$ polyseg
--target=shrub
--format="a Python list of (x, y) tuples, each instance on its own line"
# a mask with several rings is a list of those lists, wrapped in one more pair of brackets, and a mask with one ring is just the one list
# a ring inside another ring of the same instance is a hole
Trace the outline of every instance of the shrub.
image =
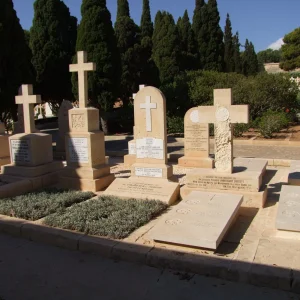
[(184, 119), (183, 117), (173, 116), (172, 117), (168, 116), (167, 119), (167, 128), (168, 133), (184, 133)]
[(279, 112), (269, 111), (263, 115), (259, 123), (259, 130), (261, 135), (265, 138), (272, 138), (274, 133), (278, 132), (282, 129), (288, 126), (289, 120), (285, 113), (283, 112)]
[(236, 123), (238, 124), (234, 124), (233, 129), (233, 133), (234, 137), (240, 137), (242, 136), (244, 132), (248, 131), (250, 127), (250, 124)]

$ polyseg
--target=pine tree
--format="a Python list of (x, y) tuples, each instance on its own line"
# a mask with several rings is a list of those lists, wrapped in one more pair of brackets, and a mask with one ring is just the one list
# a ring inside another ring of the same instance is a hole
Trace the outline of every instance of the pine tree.
[(183, 17), (178, 19), (177, 25), (179, 38), (180, 42), (180, 69), (184, 71), (187, 70), (193, 70), (197, 69), (197, 66), (198, 60), (196, 43), (195, 39), (190, 22), (187, 10), (185, 10)]
[(208, 70), (219, 71), (219, 72), (224, 70), (224, 50), (223, 33), (221, 28), (219, 24), (220, 20), (220, 17), (218, 9), (216, 0), (208, 0), (207, 7), (207, 13), (209, 21), (208, 22), (208, 36), (209, 40), (207, 46), (207, 52), (206, 52), (204, 69)]
[(121, 95), (124, 101), (131, 96), (133, 92), (137, 90), (140, 82), (140, 62), (141, 54), (140, 37), (139, 28), (130, 17), (128, 1), (126, 0), (118, 0), (118, 7), (116, 20), (115, 27), (115, 31), (117, 40), (117, 44), (121, 57), (122, 74), (121, 75)]
[(172, 15), (166, 12), (158, 11), (156, 15), (154, 27), (153, 40), (153, 59), (155, 63), (159, 70), (159, 73), (161, 85), (165, 85), (172, 82), (179, 71), (179, 41), (177, 29)]
[(245, 46), (245, 50), (243, 54), (242, 55), (242, 66), (243, 74), (246, 76), (256, 75), (257, 74), (259, 69), (257, 56), (254, 47), (254, 45), (246, 39)]
[[(76, 48), (77, 51), (86, 51), (88, 54), (88, 61), (96, 63), (96, 72), (90, 72), (88, 77), (89, 85), (89, 96), (91, 104), (92, 105), (104, 111), (111, 109), (119, 93), (120, 69), (120, 61), (116, 39), (111, 19), (111, 15), (106, 6), (106, 0), (83, 0), (81, 8), (82, 19), (78, 30), (78, 34)], [(103, 118), (101, 118), (102, 128), (105, 133), (107, 133), (107, 125)], [(74, 89), (77, 88), (76, 80), (73, 80)]]
[(198, 66), (196, 67), (199, 67), (203, 68), (203, 67), (206, 63), (206, 61), (208, 46), (209, 39), (208, 24), (209, 19), (208, 18), (207, 5), (204, 0), (196, 0), (196, 4), (193, 17), (192, 29), (194, 34), (197, 48), (198, 59)]
[(232, 41), (233, 47), (233, 61), (234, 67), (233, 71), (237, 73), (242, 73), (242, 66), (240, 50), (239, 34), (237, 31), (236, 33), (233, 37), (233, 43)]
[(157, 68), (152, 58), (152, 46), (153, 24), (151, 20), (151, 17), (149, 0), (143, 0), (143, 9), (142, 13), (140, 29), (141, 33), (141, 43), (140, 62), (141, 60), (140, 67), (140, 83), (155, 86), (159, 86), (159, 76)]
[(20, 24), (11, 0), (0, 0), (0, 7), (0, 73), (0, 120), (5, 122), (10, 115), (14, 118), (16, 117), (16, 112), (15, 97), (21, 84), (34, 84), (34, 75), (32, 72), (32, 66), (30, 60), (30, 50), (26, 42), (24, 32)]
[(71, 16), (68, 7), (60, 0), (36, 0), (34, 4), (34, 14), (33, 25), (30, 31), (30, 44), (33, 56), (32, 61), (36, 71), (36, 78), (38, 91), (42, 96), (43, 100), (55, 103), (59, 103), (64, 99), (70, 99), (73, 97), (72, 93), (71, 76), (69, 69), (69, 65), (75, 52), (75, 46), (77, 30), (77, 19)]
[(224, 31), (224, 57), (225, 71), (228, 72), (232, 72), (235, 70), (234, 61), (234, 49), (233, 40), (231, 23), (229, 14), (227, 14), (225, 30)]

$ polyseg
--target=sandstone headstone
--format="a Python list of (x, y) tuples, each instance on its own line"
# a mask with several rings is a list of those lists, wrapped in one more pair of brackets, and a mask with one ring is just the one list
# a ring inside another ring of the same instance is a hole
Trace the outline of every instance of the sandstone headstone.
[(298, 160), (293, 160), (295, 161), (291, 161), (290, 170), (289, 169), (288, 183), (289, 185), (293, 185), (300, 186), (300, 161)]
[[(136, 143), (135, 139), (134, 139), (129, 142), (128, 143), (128, 155), (125, 155), (124, 158), (124, 165), (127, 167), (129, 167), (133, 165), (136, 161)], [(146, 85), (140, 85), (139, 87), (139, 91), (140, 90), (146, 87)], [(133, 94), (133, 100), (134, 100), (137, 94), (135, 94), (137, 93)], [(135, 136), (135, 125), (133, 128), (133, 133)]]
[(106, 163), (105, 155), (104, 136), (103, 132), (99, 130), (99, 110), (95, 108), (87, 108), (88, 96), (88, 90), (87, 71), (96, 71), (96, 65), (93, 63), (87, 63), (87, 56), (86, 52), (77, 52), (78, 64), (70, 65), (70, 72), (78, 72), (79, 104), (79, 108), (74, 108), (69, 110), (69, 122), (70, 132), (66, 134), (65, 142), (67, 162), (67, 166), (61, 178), (60, 182), (63, 187), (82, 190), (98, 191), (108, 186), (114, 179), (114, 175), (110, 173), (110, 168)]
[(2, 171), (3, 175), (8, 175), (29, 178), (32, 180), (32, 186), (34, 190), (57, 182), (58, 176), (57, 172), (63, 167), (62, 162), (53, 162), (52, 143), (52, 135), (41, 133), (36, 133), (34, 118), (34, 111), (33, 107), (35, 103), (41, 103), (41, 97), (38, 95), (33, 95), (32, 85), (22, 85), (22, 96), (16, 96), (16, 104), (23, 104), (24, 114), (24, 133), (16, 134), (9, 137), (10, 155), (12, 164), (3, 166)]
[(300, 232), (300, 186), (282, 186), (278, 208), (276, 223), (276, 227), (278, 230), (291, 231), (295, 231)]
[(3, 165), (5, 165), (10, 163), (9, 144), (9, 139), (8, 141), (9, 135), (5, 134), (5, 127), (3, 123), (1, 121), (0, 123), (0, 161), (0, 167)]
[(184, 157), (179, 158), (178, 163), (180, 166), (187, 167), (213, 168), (214, 164), (213, 159), (209, 155), (210, 144), (209, 135), (209, 125), (201, 122), (199, 118), (199, 113), (197, 107), (191, 109), (185, 114), (184, 123)]
[(70, 131), (69, 122), (69, 110), (74, 108), (71, 102), (66, 100), (63, 100), (58, 112), (58, 118), (59, 136), (56, 145), (56, 151), (57, 153), (61, 153), (62, 156), (65, 156), (65, 135)]
[[(131, 166), (131, 177), (128, 179), (116, 179), (108, 189), (103, 193), (107, 195), (114, 195), (128, 198), (133, 196), (135, 190), (135, 195), (139, 195), (139, 198), (156, 199), (162, 200), (171, 205), (179, 197), (179, 184), (171, 181), (176, 181), (173, 175), (173, 167), (167, 164), (167, 141), (166, 118), (166, 101), (164, 96), (161, 91), (153, 87), (146, 87), (139, 91), (135, 99), (134, 111), (135, 125), (136, 157), (136, 163)], [(159, 198), (157, 190), (150, 191), (154, 185), (158, 186), (162, 191), (165, 184), (166, 195)], [(149, 185), (149, 192), (146, 196), (139, 191), (142, 189), (147, 190)], [(119, 189), (122, 185), (123, 190)]]
[(47, 101), (44, 105), (45, 109), (45, 116), (46, 118), (50, 118), (54, 116), (53, 113), (52, 109), (49, 103)]
[(167, 213), (161, 217), (161, 219), (148, 234), (156, 241), (201, 248), (216, 249), (222, 240), (224, 236), (234, 221), (237, 215), (242, 202), (243, 195), (222, 194), (203, 192), (192, 192), (187, 198), (181, 201), (178, 205), (171, 207)]

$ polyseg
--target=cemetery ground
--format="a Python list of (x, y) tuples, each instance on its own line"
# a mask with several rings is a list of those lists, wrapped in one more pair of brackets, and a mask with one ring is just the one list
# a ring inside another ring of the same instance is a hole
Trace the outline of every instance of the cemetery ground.
[[(12, 206), (0, 206), (0, 231), (29, 240), (54, 245), (62, 248), (95, 254), (115, 260), (123, 260), (158, 268), (176, 270), (183, 273), (189, 273), (272, 288), (300, 293), (300, 278), (299, 274), (300, 264), (300, 236), (295, 234), (289, 239), (279, 236), (274, 226), (276, 217), (279, 195), (282, 185), (286, 184), (289, 168), (282, 166), (268, 166), (264, 184), (268, 186), (268, 200), (264, 209), (242, 207), (236, 220), (216, 251), (153, 242), (152, 230), (159, 221), (166, 206), (155, 204), (151, 213), (145, 214), (151, 210), (151, 204), (147, 204), (146, 210), (132, 209), (133, 203), (128, 209), (112, 207), (116, 212), (112, 220), (116, 221), (116, 227), (110, 227), (106, 232), (97, 230), (93, 217), (99, 218), (100, 214), (97, 197), (101, 196), (102, 192), (97, 192), (96, 198), (90, 193), (66, 193), (56, 197), (56, 202), (49, 199), (37, 202), (35, 207), (32, 201), (28, 201), (28, 213), (25, 205), (19, 209), (15, 209), (17, 218), (4, 216), (3, 213), (14, 216)], [(118, 177), (130, 177), (130, 170), (122, 165), (122, 158), (110, 158), (111, 172)], [(185, 183), (185, 176), (191, 169), (185, 169), (174, 164), (174, 175), (177, 176), (181, 185)], [(83, 233), (91, 229), (92, 236)], [(44, 226), (44, 222), (57, 228)], [(128, 233), (122, 236), (122, 229)], [(110, 235), (111, 232), (117, 232), (115, 236)], [(70, 229), (64, 231), (58, 227)], [(21, 218), (26, 216), (30, 221)], [(120, 228), (119, 235), (116, 228)], [(103, 202), (102, 209), (106, 206)], [(110, 213), (106, 211), (106, 217)], [(21, 196), (23, 200), (27, 197)], [(100, 233), (101, 237), (96, 235)]]

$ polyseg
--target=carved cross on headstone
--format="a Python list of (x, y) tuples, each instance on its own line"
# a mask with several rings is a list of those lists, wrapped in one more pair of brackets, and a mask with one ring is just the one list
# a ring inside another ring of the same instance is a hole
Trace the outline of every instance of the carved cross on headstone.
[(232, 173), (233, 165), (233, 128), (232, 124), (237, 123), (249, 123), (249, 109), (248, 105), (232, 105), (232, 94), (231, 89), (216, 89), (214, 92), (214, 106), (199, 106), (199, 118), (202, 123), (214, 123), (215, 127), (215, 165), (218, 172)]
[(79, 108), (85, 108), (87, 107), (88, 99), (88, 80), (87, 82), (88, 77), (86, 76), (88, 76), (87, 72), (90, 71), (95, 71), (96, 69), (96, 64), (94, 63), (87, 63), (87, 53), (83, 51), (79, 51), (77, 54), (77, 64), (71, 64), (69, 67), (70, 72), (78, 72), (78, 80), (79, 104)]
[(151, 109), (155, 109), (157, 108), (157, 104), (155, 103), (151, 103), (151, 98), (150, 96), (146, 96), (146, 101), (145, 103), (141, 103), (140, 106), (141, 109), (145, 109), (146, 111), (146, 128), (147, 132), (151, 132), (152, 130), (152, 122)]
[(34, 110), (33, 105), (39, 103), (41, 103), (41, 96), (39, 95), (33, 95), (33, 89), (32, 85), (22, 85), (22, 95), (16, 96), (15, 99), (16, 104), (21, 104), (23, 105), (24, 125), (24, 132), (27, 133), (31, 133), (35, 132), (34, 114)]

